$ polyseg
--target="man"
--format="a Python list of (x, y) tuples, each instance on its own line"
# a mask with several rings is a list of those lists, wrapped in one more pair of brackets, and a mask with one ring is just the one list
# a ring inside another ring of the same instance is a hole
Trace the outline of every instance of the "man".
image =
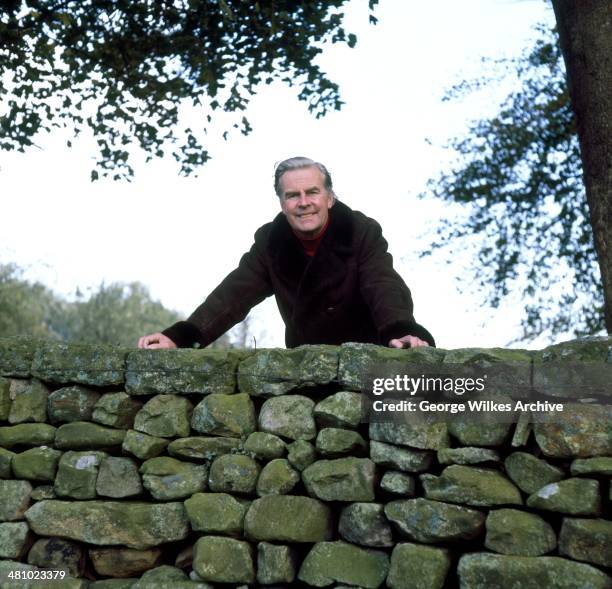
[(308, 158), (296, 157), (281, 162), (275, 169), (275, 190), (280, 200), (281, 212), (275, 219), (257, 230), (253, 246), (241, 259), (237, 268), (231, 272), (186, 321), (178, 322), (162, 332), (140, 337), (139, 348), (165, 348), (207, 346), (246, 316), (250, 309), (273, 293), (286, 327), (286, 346), (293, 347), (304, 344), (340, 344), (346, 342), (369, 342), (397, 348), (436, 345), (431, 334), (414, 320), (410, 290), (395, 271), (379, 223), (337, 201), (334, 192), (331, 177), (325, 166)]

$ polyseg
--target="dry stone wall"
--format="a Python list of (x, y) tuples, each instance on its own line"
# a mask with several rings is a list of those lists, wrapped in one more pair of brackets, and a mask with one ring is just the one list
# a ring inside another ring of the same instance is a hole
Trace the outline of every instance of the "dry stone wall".
[[(11, 338), (0, 341), (0, 586), (123, 589), (238, 587), (348, 587), (406, 589), (602, 589), (612, 587), (612, 522), (610, 518), (612, 459), (612, 384), (604, 379), (567, 404), (563, 417), (547, 422), (525, 412), (517, 423), (479, 422), (466, 417), (420, 424), (363, 423), (361, 390), (370, 364), (385, 365), (388, 371), (454, 363), (480, 368), (510, 366), (510, 373), (491, 383), (493, 394), (506, 395), (509, 383), (541, 388), (557, 401), (583, 385), (571, 366), (591, 367), (600, 375), (612, 366), (611, 339), (591, 338), (533, 351), (491, 349), (433, 350), (391, 350), (370, 345), (308, 346), (292, 350), (228, 351), (204, 350), (138, 351)], [(49, 571), (63, 571), (64, 579), (50, 580)]]

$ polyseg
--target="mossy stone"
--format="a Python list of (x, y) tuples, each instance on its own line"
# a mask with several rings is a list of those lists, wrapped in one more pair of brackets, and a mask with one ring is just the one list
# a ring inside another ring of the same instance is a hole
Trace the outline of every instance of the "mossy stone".
[(348, 455), (362, 456), (367, 453), (367, 444), (361, 435), (357, 432), (345, 429), (328, 427), (320, 430), (316, 439), (316, 449), (322, 456), (332, 458)]
[(220, 456), (232, 453), (240, 448), (240, 441), (233, 438), (209, 437), (191, 437), (174, 440), (168, 445), (168, 453), (173, 456), (180, 458), (211, 461)]
[(157, 437), (187, 437), (190, 433), (190, 422), (193, 406), (187, 398), (172, 394), (161, 394), (155, 396), (146, 403), (135, 416), (134, 425), (135, 430)]
[(100, 393), (80, 385), (76, 385), (60, 388), (50, 393), (48, 399), (48, 413), (50, 422), (55, 423), (61, 422), (88, 421), (91, 419), (95, 405), (100, 397)]
[(13, 472), (16, 478), (38, 481), (53, 481), (56, 475), (58, 465), (62, 452), (45, 446), (29, 449), (14, 456), (12, 462), (12, 466)]
[(311, 443), (304, 440), (296, 440), (287, 446), (288, 448), (288, 454), (287, 458), (290, 464), (299, 471), (302, 471), (313, 463), (316, 459), (316, 452), (315, 448)]
[(263, 403), (259, 415), (259, 429), (291, 440), (311, 440), (315, 438), (317, 433), (316, 426), (313, 415), (313, 411), (315, 404), (313, 400), (301, 395), (285, 395), (285, 396), (270, 398)]
[(29, 537), (29, 526), (24, 522), (5, 522), (0, 524), (0, 558), (5, 559), (20, 559), (24, 553)]
[(376, 589), (381, 586), (387, 576), (389, 569), (389, 557), (382, 551), (360, 548), (342, 541), (320, 542), (314, 545), (304, 560), (299, 571), (298, 578), (305, 583), (318, 587), (323, 587), (336, 582), (353, 584), (366, 589)]
[(55, 447), (59, 449), (70, 449), (74, 450), (83, 449), (103, 449), (121, 446), (125, 437), (126, 431), (118, 429), (111, 428), (88, 422), (72, 422), (60, 426), (57, 430), (55, 437)]
[(13, 458), (16, 454), (13, 452), (4, 448), (0, 447), (0, 479), (9, 479), (13, 478), (12, 473), (11, 463)]
[(505, 477), (498, 471), (459, 465), (452, 465), (445, 468), (440, 476), (426, 474), (421, 476), (426, 498), (439, 501), (444, 501), (475, 506), (491, 506), (509, 504), (522, 504), (522, 499), (519, 490)]
[(28, 563), (39, 567), (59, 570), (64, 570), (70, 575), (74, 577), (81, 577), (84, 571), (84, 548), (79, 544), (72, 541), (60, 538), (40, 538), (34, 543), (28, 553)]
[(559, 553), (575, 560), (584, 561), (607, 567), (612, 567), (612, 522), (604, 519), (592, 519), (564, 518), (559, 538)]
[(559, 481), (565, 477), (565, 475), (562, 470), (549, 464), (545, 461), (525, 452), (515, 452), (506, 458), (504, 465), (505, 465), (506, 472), (512, 481), (524, 492), (530, 494), (534, 493), (547, 484)]
[(400, 423), (371, 422), (369, 426), (369, 439), (399, 445), (409, 446), (414, 448), (423, 449), (439, 450), (450, 446), (447, 425), (444, 421), (437, 421), (433, 418), (423, 418), (423, 423), (408, 424)]
[(96, 482), (100, 465), (102, 461), (106, 456), (105, 452), (95, 451), (67, 451), (62, 456), (60, 460), (55, 480), (54, 491), (58, 497), (69, 497), (75, 499), (94, 499), (96, 496)]
[(387, 493), (409, 497), (415, 496), (415, 481), (414, 477), (403, 472), (393, 471), (386, 471), (380, 482), (380, 488)]
[(49, 394), (48, 388), (40, 381), (34, 379), (30, 381), (26, 381), (25, 386), (17, 386), (15, 391), (11, 390), (12, 402), (8, 418), (8, 422), (12, 424), (16, 424), (28, 422), (34, 422), (43, 423), (47, 421), (47, 401)]
[(552, 551), (557, 547), (556, 535), (552, 527), (538, 515), (514, 509), (501, 509), (489, 512), (486, 522), (486, 532), (485, 547), (500, 554), (523, 556), (540, 556)]
[(9, 416), (11, 407), (10, 388), (10, 380), (2, 377), (0, 377), (0, 421), (7, 421)]
[(261, 460), (268, 461), (277, 458), (282, 458), (285, 454), (287, 450), (287, 445), (282, 439), (275, 435), (264, 432), (253, 432), (248, 437), (244, 444), (244, 450), (255, 455), (255, 457)]
[(319, 501), (308, 497), (288, 495), (269, 495), (253, 501), (247, 512), (244, 523), (246, 537), (253, 540), (304, 543), (311, 543), (331, 538), (332, 532), (332, 516), (330, 507)]
[(448, 550), (408, 543), (402, 543), (395, 546), (391, 555), (389, 574), (387, 578), (387, 586), (391, 589), (443, 589), (445, 585), (445, 580), (451, 565), (451, 559)]
[(254, 493), (257, 481), (260, 471), (260, 467), (257, 462), (248, 456), (238, 454), (234, 455), (226, 454), (215, 459), (210, 467), (209, 480), (209, 487), (211, 491), (244, 494), (250, 494)]
[(53, 445), (56, 433), (56, 428), (50, 425), (41, 423), (25, 423), (12, 426), (0, 427), (0, 446), (6, 449), (21, 445), (26, 446), (34, 446)]
[(439, 450), (437, 454), (438, 462), (443, 465), (456, 464), (468, 465), (492, 462), (500, 462), (500, 455), (494, 450), (486, 448), (470, 447), (462, 447), (460, 448), (448, 448)]
[(419, 498), (414, 499), (398, 500), (388, 503), (384, 509), (386, 517), (398, 530), (403, 537), (422, 543), (453, 542), (473, 539), (479, 536), (484, 527), (485, 517), (480, 511), (461, 506)]
[(155, 499), (160, 500), (185, 499), (195, 493), (205, 491), (208, 474), (208, 465), (199, 465), (180, 461), (170, 457), (155, 457), (144, 462), (140, 468), (143, 485)]
[(601, 511), (601, 500), (599, 490), (599, 484), (597, 480), (577, 478), (572, 478), (546, 485), (528, 497), (527, 502), (528, 507), (574, 515), (598, 516)]
[(129, 458), (123, 457), (108, 456), (103, 459), (99, 468), (96, 484), (96, 491), (98, 495), (106, 497), (117, 498), (123, 498), (141, 494), (143, 490), (137, 464)]
[(279, 458), (271, 461), (264, 465), (259, 476), (256, 487), (256, 491), (259, 496), (272, 495), (281, 495), (290, 493), (300, 480), (300, 476), (298, 472), (294, 470), (286, 459)]
[(321, 427), (331, 427), (353, 429), (357, 427), (361, 421), (362, 407), (362, 397), (360, 393), (345, 391), (341, 391), (329, 396), (317, 403), (314, 409), (314, 415), (318, 425)]
[(370, 457), (375, 464), (389, 468), (413, 473), (426, 471), (430, 466), (433, 460), (433, 452), (422, 450), (411, 449), (376, 441), (370, 441)]
[(375, 464), (367, 458), (357, 458), (349, 457), (330, 460), (321, 460), (315, 462), (304, 470), (302, 474), (303, 481), (309, 494), (325, 501), (374, 501)]
[(205, 397), (194, 409), (190, 426), (196, 431), (206, 434), (220, 436), (240, 438), (245, 437), (256, 430), (256, 421), (254, 405), (249, 395), (245, 393), (241, 393), (229, 395), (214, 393)]
[(596, 458), (580, 459), (576, 459), (571, 463), (570, 471), (572, 475), (592, 474), (599, 475), (612, 476), (612, 457), (594, 457)]
[(25, 512), (29, 508), (32, 489), (31, 485), (28, 481), (16, 480), (0, 480), (0, 497), (3, 499), (0, 502), (0, 522), (22, 520)]
[(88, 550), (89, 556), (95, 570), (98, 575), (126, 578), (141, 574), (156, 567), (161, 559), (162, 553), (161, 549), (157, 548), (153, 548), (145, 550), (138, 550), (129, 548), (117, 547), (105, 548), (92, 548)]
[(163, 452), (169, 443), (167, 439), (157, 437), (133, 430), (127, 430), (122, 446), (123, 452), (131, 454), (142, 460), (147, 460), (157, 456)]
[(254, 396), (272, 397), (285, 394), (296, 389), (328, 384), (337, 378), (338, 355), (338, 347), (322, 345), (317, 346), (306, 345), (287, 350), (274, 349), (257, 351), (241, 362), (238, 371), (238, 385), (241, 392)]
[(257, 582), (268, 585), (275, 584), (292, 583), (296, 575), (296, 570), (297, 556), (294, 550), (290, 546), (273, 544), (266, 542), (259, 542), (257, 549)]
[(202, 580), (220, 583), (253, 583), (255, 579), (255, 571), (252, 546), (247, 542), (226, 537), (206, 536), (199, 539), (194, 546), (193, 568)]
[(187, 515), (193, 530), (213, 534), (241, 535), (244, 527), (244, 522), (247, 506), (226, 493), (212, 493), (195, 493), (184, 502)]
[(35, 504), (26, 512), (25, 516), (32, 530), (37, 534), (43, 536), (57, 536), (97, 545), (123, 545), (131, 548), (144, 549), (161, 544), (181, 540), (188, 536), (189, 526), (182, 503), (171, 502), (154, 504), (148, 503), (124, 501), (72, 501), (44, 500)]
[(134, 418), (142, 406), (142, 403), (123, 392), (103, 394), (96, 403), (92, 415), (92, 421), (108, 426), (121, 429), (128, 429), (133, 426)]
[(346, 506), (342, 510), (339, 521), (339, 532), (343, 539), (351, 543), (369, 547), (389, 547), (393, 545), (392, 530), (384, 514), (384, 506), (376, 503), (363, 503), (357, 502)]
[(31, 366), (35, 351), (41, 340), (25, 335), (0, 338), (0, 375), (4, 376), (20, 378), (29, 378)]

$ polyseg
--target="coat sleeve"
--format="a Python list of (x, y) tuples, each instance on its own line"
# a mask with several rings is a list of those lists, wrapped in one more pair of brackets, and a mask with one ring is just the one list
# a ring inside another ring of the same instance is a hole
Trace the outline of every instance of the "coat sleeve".
[(382, 234), (381, 226), (372, 219), (368, 219), (365, 234), (359, 248), (359, 286), (361, 294), (369, 309), (375, 325), (379, 333), (379, 338), (382, 345), (386, 345), (392, 339), (409, 335), (413, 335), (428, 342), (431, 346), (435, 346), (434, 338), (424, 327), (416, 323), (413, 314), (413, 304), (410, 291), (402, 278), (393, 268), (393, 260), (391, 254), (387, 251), (388, 245)]
[(232, 327), (244, 319), (251, 309), (273, 293), (264, 252), (266, 225), (255, 233), (255, 242), (249, 251), (243, 255), (237, 268), (230, 273), (210, 294), (202, 304), (184, 321), (178, 322), (163, 331), (178, 347), (192, 347), (195, 343), (203, 347), (210, 344)]

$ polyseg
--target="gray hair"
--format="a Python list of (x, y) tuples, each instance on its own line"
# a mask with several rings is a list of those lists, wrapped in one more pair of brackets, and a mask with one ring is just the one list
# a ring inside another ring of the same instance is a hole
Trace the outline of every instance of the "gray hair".
[(282, 161), (276, 165), (274, 175), (274, 190), (278, 197), (282, 198), (282, 193), (280, 181), (282, 177), (286, 172), (294, 170), (312, 167), (316, 168), (322, 173), (324, 180), (324, 188), (331, 194), (334, 199), (336, 198), (333, 188), (332, 179), (330, 173), (324, 165), (307, 157), (297, 156)]

